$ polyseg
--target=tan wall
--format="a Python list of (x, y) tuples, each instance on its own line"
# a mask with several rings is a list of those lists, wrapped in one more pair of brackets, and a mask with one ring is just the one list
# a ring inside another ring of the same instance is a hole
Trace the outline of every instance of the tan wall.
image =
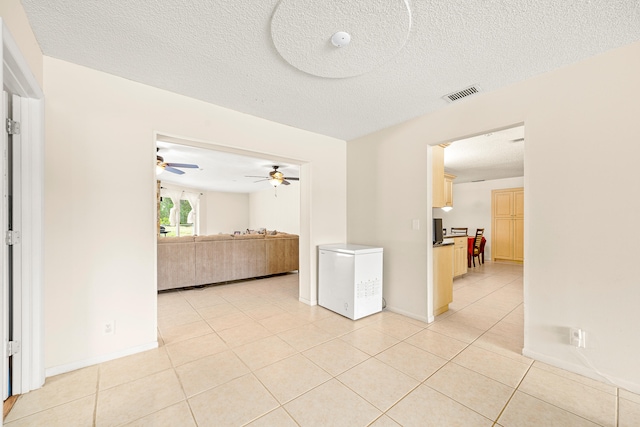
[(243, 193), (206, 192), (201, 200), (201, 207), (205, 207), (206, 211), (206, 215), (201, 215), (201, 220), (204, 220), (204, 228), (202, 221), (201, 224), (201, 235), (217, 234), (219, 233), (230, 234), (236, 231), (245, 231), (249, 226), (250, 211), (249, 194)]
[(24, 10), (19, 0), (2, 0), (0, 3), (0, 16), (12, 35), (26, 60), (31, 70), (41, 87), (43, 86), (43, 57), (42, 52), (29, 23)]
[[(525, 353), (563, 367), (598, 378), (599, 373), (640, 392), (640, 371), (636, 368), (640, 341), (633, 338), (640, 323), (638, 274), (633, 267), (637, 262), (637, 243), (640, 239), (640, 229), (624, 225), (635, 224), (640, 214), (638, 151), (640, 128), (637, 123), (640, 106), (640, 43), (636, 43), (503, 89), (471, 98), (402, 124), (348, 143), (348, 240), (385, 246), (385, 293), (388, 305), (421, 317), (425, 316), (426, 283), (429, 274), (427, 254), (431, 233), (411, 230), (411, 218), (429, 222), (432, 216), (426, 201), (431, 192), (427, 184), (426, 146), (507, 127), (525, 122), (526, 239), (525, 244)], [(587, 331), (588, 348), (580, 351), (568, 345), (568, 327), (581, 327)], [(602, 216), (602, 206), (608, 206), (606, 218)], [(383, 179), (391, 169), (393, 179)]]
[(239, 193), (208, 191), (162, 183), (163, 187), (201, 193), (200, 202), (200, 235), (222, 234), (229, 234), (238, 231), (244, 232), (247, 228), (252, 229), (266, 228), (270, 230), (277, 230), (299, 235), (300, 225), (300, 205), (299, 182), (293, 182), (288, 186), (279, 189), (276, 198), (273, 187), (251, 193)]
[[(313, 303), (316, 299), (316, 244), (346, 240), (346, 142), (267, 121), (55, 59), (44, 57), (46, 106), (45, 213), (45, 362), (47, 368), (64, 366), (118, 353), (156, 340), (156, 298), (155, 153), (154, 132), (198, 141), (204, 145), (224, 145), (301, 161), (302, 207), (300, 277), (300, 298)], [(101, 324), (108, 320), (116, 320), (116, 334), (106, 337), (101, 334)]]
[[(422, 135), (416, 134), (411, 126), (397, 126), (348, 143), (348, 239), (351, 243), (384, 247), (383, 288), (387, 306), (395, 311), (426, 321), (427, 317), (427, 244), (427, 193), (427, 146)], [(420, 230), (412, 230), (412, 219), (420, 220)]]
[(250, 206), (250, 227), (254, 229), (263, 228), (270, 230), (274, 230), (283, 231), (292, 234), (300, 234), (300, 189), (299, 182), (295, 181), (291, 181), (290, 185), (286, 186), (280, 185), (277, 189), (269, 188), (265, 190), (253, 192), (249, 194)]

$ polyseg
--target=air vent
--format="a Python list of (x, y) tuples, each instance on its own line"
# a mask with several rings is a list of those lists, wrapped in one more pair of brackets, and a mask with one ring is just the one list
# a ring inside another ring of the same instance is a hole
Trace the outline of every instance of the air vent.
[(445, 95), (445, 96), (441, 97), (449, 102), (454, 102), (466, 97), (473, 95), (481, 91), (477, 85), (473, 85), (459, 91)]

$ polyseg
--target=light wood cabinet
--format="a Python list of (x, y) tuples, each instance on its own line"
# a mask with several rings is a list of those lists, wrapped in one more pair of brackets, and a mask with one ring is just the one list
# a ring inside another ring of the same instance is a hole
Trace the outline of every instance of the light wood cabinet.
[(440, 145), (432, 147), (432, 207), (440, 208), (445, 207), (453, 207), (453, 180), (457, 176), (445, 173), (444, 168), (444, 155), (445, 145)]
[(447, 245), (445, 246), (438, 246), (433, 248), (434, 284), (434, 304), (433, 302), (434, 315), (438, 315), (448, 310), (449, 306), (453, 299), (453, 255), (454, 245)]
[(491, 252), (493, 260), (507, 260), (520, 262), (524, 261), (524, 188), (492, 190), (492, 231)]
[(467, 245), (467, 236), (461, 236), (459, 237), (454, 237), (454, 246), (453, 255), (454, 259), (453, 264), (453, 278), (463, 275), (467, 273), (468, 266), (467, 259), (468, 248)]
[(432, 146), (432, 206), (437, 208), (445, 206), (445, 202), (444, 161), (444, 147), (440, 146)]
[(453, 181), (457, 176), (445, 173), (444, 176), (444, 207), (453, 207)]

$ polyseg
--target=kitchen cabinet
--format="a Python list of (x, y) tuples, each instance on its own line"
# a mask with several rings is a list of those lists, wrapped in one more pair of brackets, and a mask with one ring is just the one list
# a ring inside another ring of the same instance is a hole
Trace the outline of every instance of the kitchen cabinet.
[(468, 264), (467, 260), (468, 248), (468, 238), (465, 234), (464, 236), (459, 236), (453, 237), (454, 243), (453, 258), (454, 256), (453, 267), (453, 278), (458, 277), (467, 273)]
[(504, 260), (520, 262), (524, 261), (524, 188), (492, 190), (492, 230), (491, 253), (493, 260)]
[(444, 207), (453, 207), (453, 181), (457, 176), (445, 173), (444, 176)]
[(439, 145), (432, 147), (432, 206), (437, 208), (445, 206), (445, 194), (444, 171), (444, 147)]
[(435, 316), (444, 313), (449, 309), (449, 305), (453, 299), (453, 255), (454, 245), (450, 244), (441, 246), (433, 246), (434, 285), (433, 296), (434, 300), (433, 307)]
[(447, 144), (443, 144), (432, 147), (432, 208), (453, 207), (453, 180), (455, 179), (455, 175), (445, 173), (444, 168), (444, 151)]

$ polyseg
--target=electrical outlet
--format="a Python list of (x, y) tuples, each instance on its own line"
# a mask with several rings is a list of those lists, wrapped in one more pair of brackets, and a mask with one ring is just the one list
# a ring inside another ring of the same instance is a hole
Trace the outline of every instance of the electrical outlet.
[(570, 328), (570, 344), (576, 347), (581, 348), (586, 348), (586, 331), (579, 328)]
[(112, 320), (108, 321), (103, 324), (103, 335), (113, 335), (115, 332), (115, 322)]

